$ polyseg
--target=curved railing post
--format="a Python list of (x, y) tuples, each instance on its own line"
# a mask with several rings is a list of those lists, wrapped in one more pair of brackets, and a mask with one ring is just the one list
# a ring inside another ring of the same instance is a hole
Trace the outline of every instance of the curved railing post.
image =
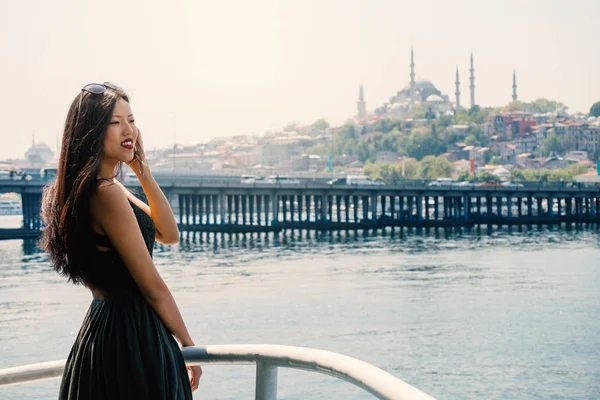
[(256, 366), (256, 377), (255, 400), (277, 400), (278, 379), (277, 366), (272, 365), (261, 361), (257, 361)]

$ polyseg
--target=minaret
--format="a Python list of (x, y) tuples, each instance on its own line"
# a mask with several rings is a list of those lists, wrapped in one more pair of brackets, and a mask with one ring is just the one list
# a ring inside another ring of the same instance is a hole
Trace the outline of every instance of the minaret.
[(367, 116), (366, 104), (364, 98), (364, 90), (362, 85), (360, 85), (359, 94), (359, 101), (357, 102), (358, 114), (358, 118), (366, 118)]
[(516, 71), (513, 71), (513, 84), (512, 89), (513, 87), (513, 92), (512, 97), (513, 101), (517, 101), (517, 90), (516, 75)]
[(455, 91), (456, 99), (456, 111), (458, 112), (460, 109), (460, 87), (459, 74), (458, 67), (457, 65), (456, 72), (456, 80), (455, 84), (456, 86), (456, 93)]
[(473, 108), (475, 104), (475, 81), (474, 70), (473, 55), (471, 52), (470, 67), (470, 107)]
[(410, 75), (411, 80), (410, 81), (410, 104), (413, 105), (415, 104), (415, 95), (416, 85), (414, 67), (415, 67), (414, 60), (414, 55), (412, 45), (411, 48), (411, 62), (410, 66), (411, 70)]

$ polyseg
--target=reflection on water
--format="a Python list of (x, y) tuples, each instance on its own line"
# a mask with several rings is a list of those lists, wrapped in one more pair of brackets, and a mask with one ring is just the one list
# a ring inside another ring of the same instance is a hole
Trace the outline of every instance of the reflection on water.
[[(326, 247), (326, 245), (375, 246), (383, 246), (387, 248), (394, 243), (401, 245), (412, 251), (429, 251), (446, 248), (452, 245), (461, 246), (465, 244), (474, 246), (503, 245), (519, 244), (521, 251), (530, 247), (538, 248), (546, 243), (565, 241), (579, 241), (594, 242), (600, 226), (595, 224), (579, 225), (548, 226), (486, 227), (409, 228), (392, 228), (365, 230), (322, 231), (308, 230), (289, 230), (276, 233), (237, 233), (205, 232), (182, 232), (179, 250), (184, 252), (212, 251), (217, 252), (229, 249), (251, 249), (292, 248), (298, 250), (305, 248)], [(157, 243), (156, 248), (159, 253), (168, 247)], [(446, 244), (436, 243), (442, 239)]]
[[(408, 245), (413, 244), (418, 247), (420, 240), (431, 239), (453, 241), (466, 241), (470, 242), (479, 241), (485, 246), (491, 239), (495, 240), (500, 239), (510, 243), (510, 237), (538, 243), (555, 240), (580, 240), (584, 234), (600, 232), (600, 225), (594, 224), (564, 224), (566, 225), (530, 226), (510, 226), (501, 228), (489, 226), (485, 227), (409, 228), (390, 227), (383, 229), (348, 230), (336, 231), (290, 230), (274, 233), (233, 233), (211, 232), (181, 232), (179, 250), (185, 252), (210, 251), (218, 251), (226, 249), (261, 249), (283, 247), (301, 248), (308, 246), (321, 246), (327, 244), (356, 244), (367, 243), (374, 238), (388, 239), (392, 241), (399, 240)], [(25, 256), (43, 253), (37, 246), (37, 239), (26, 239), (22, 241), (22, 251)], [(160, 252), (168, 247), (157, 242), (156, 249)], [(379, 242), (387, 246), (389, 242)], [(429, 251), (433, 249), (427, 248), (422, 250)]]

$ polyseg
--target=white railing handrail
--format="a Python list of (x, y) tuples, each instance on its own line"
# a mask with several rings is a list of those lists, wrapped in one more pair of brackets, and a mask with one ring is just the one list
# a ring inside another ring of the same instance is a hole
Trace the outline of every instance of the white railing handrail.
[[(278, 345), (256, 344), (242, 344), (238, 345), (209, 345), (205, 347), (187, 347), (182, 350), (187, 365), (210, 364), (248, 364), (255, 363), (262, 366), (291, 368), (317, 372), (329, 375), (346, 381), (369, 392), (380, 399), (391, 400), (435, 400), (434, 398), (406, 383), (394, 376), (368, 363), (337, 353), (309, 348)], [(55, 361), (10, 368), (0, 370), (0, 386), (58, 377), (62, 375), (66, 360)], [(257, 368), (257, 389), (259, 385), (260, 376)], [(274, 377), (275, 387), (277, 381), (276, 368)]]

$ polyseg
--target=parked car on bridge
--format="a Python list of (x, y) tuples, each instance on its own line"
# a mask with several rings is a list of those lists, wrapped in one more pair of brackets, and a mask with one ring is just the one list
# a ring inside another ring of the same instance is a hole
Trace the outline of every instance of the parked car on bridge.
[(467, 181), (463, 181), (455, 184), (454, 186), (464, 188), (470, 188), (475, 187), (475, 183)]
[(380, 180), (375, 180), (365, 175), (348, 175), (346, 178), (346, 184), (349, 185), (372, 185), (377, 186), (386, 185)]
[(439, 178), (427, 184), (428, 187), (450, 187), (457, 184), (456, 180), (455, 180), (451, 178)]
[(521, 188), (525, 186), (521, 183), (505, 182), (504, 181), (501, 185), (504, 187), (515, 188)]
[(285, 176), (272, 175), (267, 177), (266, 177), (264, 181), (265, 183), (278, 184), (286, 185), (289, 184), (300, 184), (300, 181), (296, 178)]
[(331, 185), (346, 185), (347, 183), (347, 178), (345, 177), (341, 177), (343, 178), (339, 178), (328, 181), (328, 184)]
[(504, 187), (502, 184), (502, 183), (491, 181), (487, 181), (489, 182), (485, 182), (479, 183), (475, 185), (476, 187), (485, 188), (496, 188), (500, 187), (500, 188)]
[(240, 182), (243, 184), (252, 184), (264, 181), (264, 178), (258, 176), (250, 175), (242, 175), (241, 178)]

